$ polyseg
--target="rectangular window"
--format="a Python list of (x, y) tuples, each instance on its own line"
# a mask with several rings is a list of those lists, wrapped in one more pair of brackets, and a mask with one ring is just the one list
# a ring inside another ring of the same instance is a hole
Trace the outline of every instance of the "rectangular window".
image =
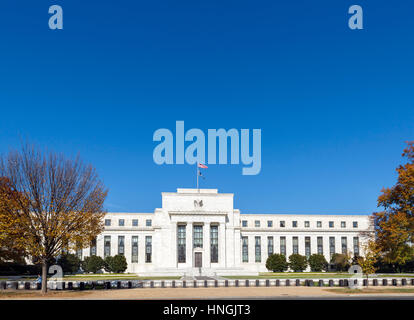
[(132, 226), (138, 226), (138, 219), (133, 219), (132, 222)]
[(285, 227), (285, 221), (280, 221), (280, 227), (283, 228)]
[(334, 228), (334, 222), (333, 221), (329, 221), (329, 228)]
[(201, 225), (194, 225), (193, 230), (193, 248), (203, 248), (203, 226)]
[(273, 227), (273, 221), (267, 221), (267, 224), (269, 228)]
[(111, 255), (111, 236), (104, 236), (104, 258)]
[(111, 219), (105, 219), (105, 226), (111, 226)]
[(341, 228), (346, 228), (346, 222), (345, 221), (341, 221)]
[(347, 237), (341, 237), (341, 246), (342, 254), (346, 254), (347, 252)]
[(353, 228), (358, 228), (358, 222), (357, 221), (353, 221)]
[(353, 240), (354, 251), (354, 255), (358, 256), (359, 254), (359, 237), (354, 237)]
[(292, 221), (292, 227), (295, 228), (296, 228), (298, 224), (297, 221)]
[(118, 254), (120, 255), (124, 255), (124, 251), (125, 245), (124, 240), (125, 242), (125, 237), (123, 236), (118, 236)]
[(248, 226), (248, 222), (245, 220), (243, 220), (242, 223), (242, 227), (247, 227)]
[(96, 251), (97, 247), (96, 249), (97, 241), (95, 237), (91, 242), (90, 247), (90, 256), (96, 255)]
[(79, 260), (82, 260), (82, 255), (83, 251), (82, 248), (77, 248), (76, 253), (77, 256)]
[(125, 220), (123, 219), (119, 219), (118, 222), (119, 222), (119, 226), (124, 226), (125, 224)]
[(145, 238), (146, 256), (146, 263), (151, 263), (152, 261), (152, 236), (146, 236)]
[(147, 219), (146, 221), (146, 225), (147, 227), (151, 227), (152, 225), (152, 220), (151, 219)]
[(309, 258), (311, 254), (311, 241), (310, 237), (305, 237), (305, 254), (307, 258)]
[(244, 237), (246, 236), (242, 237), (242, 261), (244, 262), (248, 262), (248, 237)]
[(274, 252), (274, 243), (273, 236), (269, 236), (268, 239), (268, 254), (269, 256), (273, 254)]
[(131, 240), (132, 252), (131, 262), (134, 263), (138, 263), (138, 236), (132, 236)]
[(304, 228), (309, 228), (310, 226), (310, 222), (309, 221), (305, 221), (304, 226), (306, 227)]
[(211, 236), (210, 243), (211, 259), (211, 263), (218, 263), (218, 227), (216, 224), (214, 227), (214, 225), (210, 227), (210, 238)]
[(298, 237), (293, 237), (293, 242), (292, 240), (293, 248), (293, 254), (298, 254), (299, 252), (298, 241)]
[(330, 251), (330, 252), (331, 257), (334, 253), (335, 255), (335, 237), (329, 237)]
[(257, 220), (255, 222), (255, 227), (260, 227), (260, 222), (261, 221)]
[(321, 228), (322, 226), (322, 221), (317, 221), (317, 228)]
[(260, 236), (256, 236), (255, 239), (255, 262), (261, 262), (261, 238)]
[(178, 263), (185, 263), (186, 261), (186, 225), (178, 225), (177, 228), (177, 251), (178, 257), (177, 255)]
[(323, 255), (323, 237), (317, 237), (317, 248), (318, 254)]
[(280, 237), (280, 254), (287, 256), (286, 255), (286, 237)]

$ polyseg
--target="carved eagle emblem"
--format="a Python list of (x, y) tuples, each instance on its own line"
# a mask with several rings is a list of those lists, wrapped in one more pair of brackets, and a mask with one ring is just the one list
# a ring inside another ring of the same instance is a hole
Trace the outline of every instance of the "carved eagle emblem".
[(203, 200), (194, 200), (194, 206), (195, 208), (202, 207), (203, 207)]

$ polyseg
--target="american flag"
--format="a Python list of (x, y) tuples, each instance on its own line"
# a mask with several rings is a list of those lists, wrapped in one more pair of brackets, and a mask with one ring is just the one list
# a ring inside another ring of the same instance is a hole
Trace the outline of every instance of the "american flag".
[(199, 163), (198, 164), (198, 168), (200, 168), (207, 169), (208, 167), (206, 165)]

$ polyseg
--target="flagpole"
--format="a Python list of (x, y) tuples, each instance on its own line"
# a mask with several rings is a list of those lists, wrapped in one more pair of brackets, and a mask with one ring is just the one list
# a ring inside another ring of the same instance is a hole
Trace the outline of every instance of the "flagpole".
[(199, 173), (198, 162), (196, 163), (197, 173), (196, 171), (197, 177), (197, 189), (199, 193)]

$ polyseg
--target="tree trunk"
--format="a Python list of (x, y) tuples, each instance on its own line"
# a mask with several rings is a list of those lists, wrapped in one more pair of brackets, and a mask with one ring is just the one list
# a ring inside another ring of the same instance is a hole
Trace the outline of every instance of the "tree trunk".
[(45, 259), (42, 263), (42, 288), (41, 290), (42, 294), (46, 294), (47, 292), (47, 260)]

